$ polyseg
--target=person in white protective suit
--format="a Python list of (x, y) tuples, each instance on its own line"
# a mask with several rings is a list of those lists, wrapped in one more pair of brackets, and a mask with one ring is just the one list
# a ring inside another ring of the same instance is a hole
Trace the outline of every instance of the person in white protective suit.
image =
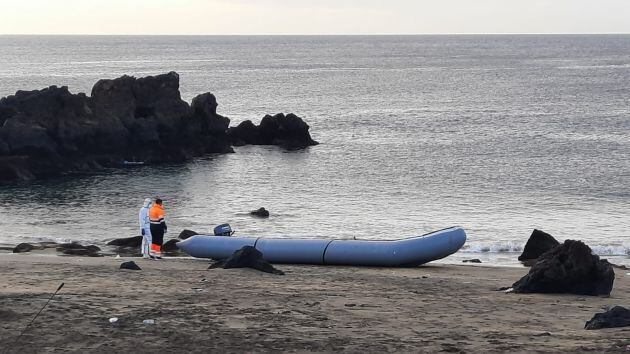
[(152, 203), (152, 199), (147, 197), (144, 201), (143, 205), (139, 212), (139, 223), (142, 237), (141, 252), (143, 258), (152, 258), (150, 250), (150, 246), (152, 242), (152, 238), (150, 229), (149, 212), (150, 207)]

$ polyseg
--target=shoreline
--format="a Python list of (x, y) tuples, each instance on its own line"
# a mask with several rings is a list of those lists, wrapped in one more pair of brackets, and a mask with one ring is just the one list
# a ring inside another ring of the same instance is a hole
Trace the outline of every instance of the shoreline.
[[(625, 271), (616, 271), (615, 284), (610, 297), (539, 294), (508, 294), (495, 289), (512, 284), (527, 272), (527, 268), (431, 263), (415, 268), (382, 268), (293, 265), (276, 265), (287, 274), (278, 276), (247, 269), (207, 270), (209, 260), (170, 258), (161, 261), (150, 261), (132, 257), (79, 257), (30, 254), (13, 256), (0, 256), (0, 269), (5, 276), (0, 281), (0, 344), (2, 348), (13, 341), (62, 281), (66, 285), (9, 352), (45, 352), (61, 349), (71, 352), (122, 352), (130, 349), (203, 352), (218, 350), (230, 352), (256, 351), (431, 352), (532, 352), (600, 352), (625, 349), (630, 328), (623, 328), (588, 331), (583, 329), (585, 322), (606, 307), (630, 303), (630, 278)], [(119, 264), (130, 259), (142, 267), (141, 271), (118, 270)], [(145, 319), (155, 319), (154, 325), (142, 324)], [(110, 317), (119, 317), (115, 325), (108, 322)]]
[[(467, 252), (461, 250), (444, 258), (430, 262), (429, 264), (458, 265), (465, 265), (479, 267), (496, 267), (501, 268), (530, 269), (517, 259), (521, 252)], [(56, 257), (92, 258), (85, 256), (80, 256), (66, 255), (56, 252), (54, 248), (43, 250), (35, 250), (24, 253), (12, 253), (12, 249), (17, 245), (0, 244), (0, 258), (14, 255)], [(94, 257), (97, 258), (114, 258), (118, 255), (123, 258), (131, 260), (141, 259), (138, 249), (138, 256), (133, 256), (127, 253), (136, 249), (123, 248), (122, 250), (127, 252), (118, 253), (116, 247), (98, 243), (96, 245), (102, 248), (103, 257)], [(617, 266), (625, 266), (630, 268), (630, 257), (627, 255), (613, 255), (599, 254), (595, 253), (602, 259), (606, 259), (610, 262)], [(182, 251), (177, 255), (170, 254), (165, 257), (172, 259), (191, 260), (196, 258), (188, 255)], [(463, 260), (479, 259), (482, 263), (467, 263)]]

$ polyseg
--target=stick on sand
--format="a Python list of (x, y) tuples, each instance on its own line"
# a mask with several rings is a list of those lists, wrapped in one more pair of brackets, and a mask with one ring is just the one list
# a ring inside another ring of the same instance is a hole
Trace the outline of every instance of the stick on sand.
[[(62, 287), (66, 284), (62, 282), (57, 289), (51, 296), (45, 304), (33, 318), (21, 332), (14, 342), (12, 343), (11, 347), (15, 346), (21, 337), (37, 318), (40, 314), (46, 307), (53, 298), (62, 288)], [(10, 347), (6, 347), (4, 352), (7, 353)]]

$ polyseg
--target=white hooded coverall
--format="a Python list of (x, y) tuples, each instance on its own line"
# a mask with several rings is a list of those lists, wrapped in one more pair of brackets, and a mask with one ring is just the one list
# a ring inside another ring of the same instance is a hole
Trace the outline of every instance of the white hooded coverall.
[(150, 247), (152, 239), (150, 228), (149, 215), (149, 209), (152, 202), (150, 198), (145, 199), (142, 207), (139, 212), (139, 222), (142, 238), (141, 252), (143, 257), (149, 257), (150, 253)]

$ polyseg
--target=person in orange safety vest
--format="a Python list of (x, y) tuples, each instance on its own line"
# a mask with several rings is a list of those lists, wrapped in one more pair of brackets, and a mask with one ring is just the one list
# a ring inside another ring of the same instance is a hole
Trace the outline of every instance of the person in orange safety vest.
[(149, 218), (151, 235), (152, 237), (150, 255), (156, 259), (162, 259), (162, 254), (163, 236), (167, 231), (167, 227), (165, 222), (165, 218), (163, 206), (163, 202), (160, 198), (156, 198), (154, 203), (149, 211)]

